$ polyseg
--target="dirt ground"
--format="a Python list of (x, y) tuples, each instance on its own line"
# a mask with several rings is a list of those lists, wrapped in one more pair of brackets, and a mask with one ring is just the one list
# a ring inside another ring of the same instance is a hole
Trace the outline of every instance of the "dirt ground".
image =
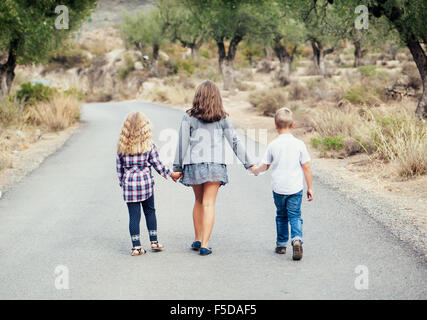
[(36, 142), (30, 144), (26, 144), (14, 151), (12, 157), (12, 166), (1, 171), (0, 172), (0, 189), (2, 192), (6, 191), (14, 184), (18, 182), (26, 175), (36, 168), (50, 155), (63, 145), (80, 126), (80, 124), (76, 124), (60, 132), (52, 132), (40, 134)]

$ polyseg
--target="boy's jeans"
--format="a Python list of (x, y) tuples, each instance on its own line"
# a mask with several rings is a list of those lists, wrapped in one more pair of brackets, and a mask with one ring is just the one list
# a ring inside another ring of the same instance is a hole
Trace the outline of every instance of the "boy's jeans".
[(301, 217), (301, 208), (303, 189), (299, 192), (291, 195), (286, 195), (278, 194), (273, 191), (273, 196), (277, 214), (276, 218), (277, 236), (277, 247), (286, 247), (289, 239), (288, 221), (291, 227), (291, 245), (296, 240), (300, 240), (302, 244), (302, 229), (303, 221)]

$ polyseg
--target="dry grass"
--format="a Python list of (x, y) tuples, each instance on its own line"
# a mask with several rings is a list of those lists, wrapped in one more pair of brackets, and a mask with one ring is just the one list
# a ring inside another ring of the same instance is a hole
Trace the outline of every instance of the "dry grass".
[(269, 116), (273, 116), (277, 110), (285, 106), (286, 106), (287, 99), (284, 91), (280, 89), (271, 89), (267, 90), (261, 90), (253, 92), (249, 97), (249, 101), (253, 107), (261, 111), (264, 115)]
[(59, 95), (52, 98), (50, 101), (37, 104), (29, 108), (25, 116), (27, 122), (45, 128), (50, 131), (58, 131), (67, 128), (76, 122), (80, 116), (80, 103), (75, 97), (63, 95)]
[(397, 112), (386, 114), (382, 112), (367, 112), (370, 119), (368, 125), (372, 133), (372, 140), (376, 147), (376, 152), (381, 158), (395, 162), (397, 166), (398, 174), (403, 177), (409, 177), (427, 174), (427, 128), (425, 124), (411, 116), (403, 109)]
[(330, 110), (318, 110), (314, 111), (311, 117), (312, 127), (322, 136), (334, 136), (351, 137), (355, 137), (362, 127), (362, 120), (359, 115), (354, 112), (343, 112), (336, 109)]
[(337, 151), (344, 149), (346, 156), (361, 152), (366, 152), (378, 158), (395, 164), (397, 174), (401, 177), (409, 177), (427, 174), (427, 126), (403, 109), (395, 109), (390, 107), (373, 110), (365, 108), (359, 112), (352, 110), (344, 112), (340, 110), (315, 111), (311, 118), (312, 125), (317, 134), (312, 143), (314, 147), (321, 145), (336, 145), (340, 144), (340, 148), (327, 148)]

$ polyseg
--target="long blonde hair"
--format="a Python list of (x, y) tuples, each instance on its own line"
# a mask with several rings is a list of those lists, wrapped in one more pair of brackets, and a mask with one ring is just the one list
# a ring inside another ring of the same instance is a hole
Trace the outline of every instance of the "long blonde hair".
[(147, 117), (143, 113), (139, 112), (133, 112), (128, 115), (125, 120), (121, 131), (117, 147), (118, 154), (131, 154), (129, 155), (145, 153), (151, 149), (153, 144), (152, 140), (152, 136), (150, 123)]

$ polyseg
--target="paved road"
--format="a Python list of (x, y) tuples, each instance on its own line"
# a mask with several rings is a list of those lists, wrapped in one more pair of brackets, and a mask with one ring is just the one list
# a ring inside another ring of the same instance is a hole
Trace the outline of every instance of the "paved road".
[[(128, 220), (126, 208), (116, 181), (114, 163), (115, 143), (125, 114), (133, 110), (143, 111), (152, 119), (155, 140), (166, 156), (170, 156), (166, 147), (172, 141), (159, 141), (169, 132), (162, 129), (176, 129), (183, 114), (179, 111), (143, 103), (130, 102), (86, 105), (83, 112), (84, 126), (56, 153), (3, 197), (0, 203), (0, 298), (74, 299), (124, 298), (153, 299), (302, 299), (322, 298), (341, 299), (415, 298), (426, 299), (426, 265), (409, 247), (400, 242), (353, 203), (315, 179), (316, 200), (310, 204), (304, 201), (303, 210), (305, 239), (304, 260), (293, 263), (290, 253), (283, 256), (273, 253), (275, 238), (274, 210), (268, 175), (254, 177), (247, 175), (241, 165), (229, 165), (230, 184), (220, 190), (217, 205), (217, 217), (211, 244), (215, 250), (213, 256), (201, 257), (188, 249), (193, 234), (191, 213), (193, 197), (191, 190), (163, 179), (156, 174), (156, 200), (160, 237), (167, 251), (134, 258), (129, 255), (130, 244), (127, 227)], [(58, 290), (55, 286), (55, 268), (61, 264), (69, 270), (69, 290)], [(354, 285), (356, 277), (355, 268), (360, 265), (367, 267), (369, 284), (368, 290), (357, 290)], [(148, 248), (148, 238), (144, 244)]]

